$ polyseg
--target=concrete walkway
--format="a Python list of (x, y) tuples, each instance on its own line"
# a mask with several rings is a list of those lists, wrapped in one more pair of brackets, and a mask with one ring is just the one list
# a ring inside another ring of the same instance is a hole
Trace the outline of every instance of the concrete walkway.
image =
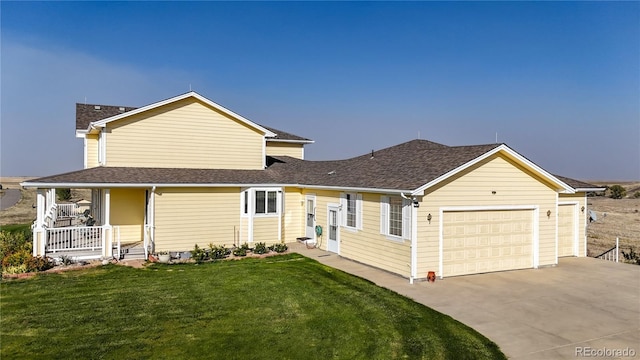
[(0, 198), (0, 211), (5, 210), (13, 206), (19, 202), (21, 198), (21, 193), (19, 189), (3, 189), (4, 193)]
[(599, 358), (640, 358), (640, 266), (621, 264), (590, 258), (563, 258), (556, 267), (446, 278), (432, 283), (420, 282), (410, 285), (407, 279), (316, 249), (308, 249), (302, 244), (290, 244), (291, 250), (316, 260), (326, 265), (369, 280), (461, 321), (496, 342), (510, 359), (573, 359), (581, 357), (579, 352), (625, 350), (636, 356), (617, 356)]

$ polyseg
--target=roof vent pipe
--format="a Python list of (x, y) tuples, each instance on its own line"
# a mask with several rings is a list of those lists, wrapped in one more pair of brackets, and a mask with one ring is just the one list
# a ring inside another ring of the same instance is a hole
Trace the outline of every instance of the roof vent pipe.
[(371, 159), (375, 158), (374, 157), (374, 151), (372, 148), (371, 153)]

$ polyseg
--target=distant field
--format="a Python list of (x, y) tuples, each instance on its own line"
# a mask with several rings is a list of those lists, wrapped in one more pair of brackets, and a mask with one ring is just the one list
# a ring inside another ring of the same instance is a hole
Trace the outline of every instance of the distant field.
[(633, 198), (634, 193), (640, 190), (640, 182), (617, 182), (613, 181), (603, 182), (598, 181), (590, 183), (602, 186), (619, 184), (627, 189), (627, 197), (623, 199), (613, 199), (604, 196), (588, 197), (588, 208), (596, 212), (598, 220), (588, 225), (587, 234), (587, 239), (589, 256), (596, 256), (607, 250), (615, 245), (616, 237), (620, 238), (620, 246), (624, 251), (628, 251), (629, 247), (633, 247), (637, 253), (640, 253), (640, 198)]
[(22, 189), (19, 183), (34, 178), (32, 177), (0, 177), (0, 183), (4, 189), (21, 189), (22, 199), (14, 206), (8, 209), (0, 211), (0, 226), (11, 224), (24, 224), (33, 222), (36, 217), (36, 210), (34, 206), (36, 203), (36, 191), (32, 189)]
[[(35, 207), (36, 203), (36, 190), (32, 189), (22, 189), (20, 183), (34, 178), (32, 177), (0, 177), (0, 183), (4, 189), (21, 189), (22, 198), (16, 205), (6, 210), (0, 211), (0, 226), (12, 224), (23, 224), (32, 223), (36, 217), (36, 211)], [(72, 198), (77, 199), (90, 199), (92, 191), (84, 189), (79, 189), (77, 190), (72, 190)]]

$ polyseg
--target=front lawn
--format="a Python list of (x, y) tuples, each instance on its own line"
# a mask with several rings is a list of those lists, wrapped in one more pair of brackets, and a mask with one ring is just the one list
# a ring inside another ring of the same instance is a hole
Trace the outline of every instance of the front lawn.
[(0, 359), (30, 358), (142, 358), (293, 359), (426, 359), (505, 358), (495, 344), (472, 329), (446, 316), (362, 279), (344, 273), (297, 254), (202, 264), (163, 265), (155, 264), (142, 270), (112, 265), (57, 274), (42, 274), (26, 280), (3, 281), (0, 285)]

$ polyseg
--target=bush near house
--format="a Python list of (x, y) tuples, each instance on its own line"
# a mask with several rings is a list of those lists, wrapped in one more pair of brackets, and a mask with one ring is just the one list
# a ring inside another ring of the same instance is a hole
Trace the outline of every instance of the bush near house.
[(42, 271), (52, 268), (54, 264), (49, 258), (37, 257), (32, 256), (32, 234), (28, 225), (15, 225), (13, 226), (3, 226), (0, 232), (0, 254), (3, 274), (11, 274), (31, 272)]

